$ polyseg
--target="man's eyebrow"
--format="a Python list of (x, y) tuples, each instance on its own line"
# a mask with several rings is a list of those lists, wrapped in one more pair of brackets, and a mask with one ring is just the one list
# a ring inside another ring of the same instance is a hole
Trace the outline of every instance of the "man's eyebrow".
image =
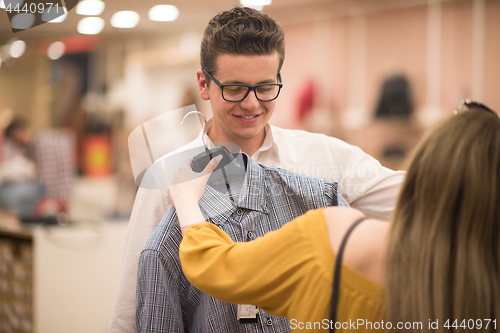
[[(257, 83), (256, 85), (261, 84), (265, 84), (278, 83), (278, 80), (276, 76), (276, 79), (269, 79), (263, 80)], [(247, 83), (236, 80), (232, 80), (234, 81), (229, 81), (224, 83), (220, 82), (223, 84), (240, 84), (253, 86)]]

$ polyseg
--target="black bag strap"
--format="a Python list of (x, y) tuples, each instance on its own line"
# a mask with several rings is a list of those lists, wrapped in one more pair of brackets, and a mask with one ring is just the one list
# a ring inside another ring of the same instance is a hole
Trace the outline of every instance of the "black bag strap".
[(330, 332), (333, 333), (335, 330), (336, 316), (339, 293), (340, 276), (341, 270), (341, 265), (343, 253), (348, 238), (356, 226), (357, 226), (363, 221), (369, 217), (362, 217), (355, 221), (348, 230), (345, 235), (343, 239), (336, 258), (333, 283), (333, 288), (331, 300), (331, 314), (330, 316), (332, 323), (330, 327)]

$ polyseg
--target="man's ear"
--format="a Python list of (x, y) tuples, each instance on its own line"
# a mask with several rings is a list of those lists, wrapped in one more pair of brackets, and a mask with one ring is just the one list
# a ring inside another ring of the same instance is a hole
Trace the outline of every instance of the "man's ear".
[(205, 101), (210, 99), (209, 97), (207, 83), (204, 73), (200, 68), (196, 73), (197, 77), (197, 82), (200, 96), (202, 100), (206, 100)]

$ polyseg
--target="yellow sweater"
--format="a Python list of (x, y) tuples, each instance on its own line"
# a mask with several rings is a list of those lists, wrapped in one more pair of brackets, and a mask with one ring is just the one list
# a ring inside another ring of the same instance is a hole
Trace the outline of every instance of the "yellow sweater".
[[(310, 211), (279, 229), (250, 242), (233, 242), (228, 235), (216, 226), (206, 222), (195, 225), (188, 229), (180, 246), (180, 257), (184, 273), (190, 282), (198, 289), (216, 298), (231, 303), (254, 304), (271, 314), (288, 317), (292, 331), (321, 331), (329, 327), (334, 262), (336, 257), (331, 248), (323, 209)], [(360, 320), (364, 320), (364, 324), (356, 327), (357, 333), (371, 327), (366, 325), (366, 320), (375, 325), (383, 320), (383, 288), (343, 264), (342, 268), (337, 318), (337, 332), (344, 331), (341, 327), (354, 330), (353, 323), (361, 324)]]

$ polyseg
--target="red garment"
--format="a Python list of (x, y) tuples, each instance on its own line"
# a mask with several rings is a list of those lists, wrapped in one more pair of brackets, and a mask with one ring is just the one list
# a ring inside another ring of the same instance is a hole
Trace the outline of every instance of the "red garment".
[(313, 110), (314, 104), (315, 85), (313, 81), (310, 80), (305, 82), (305, 83), (298, 95), (298, 111), (297, 115), (299, 120), (301, 121)]

